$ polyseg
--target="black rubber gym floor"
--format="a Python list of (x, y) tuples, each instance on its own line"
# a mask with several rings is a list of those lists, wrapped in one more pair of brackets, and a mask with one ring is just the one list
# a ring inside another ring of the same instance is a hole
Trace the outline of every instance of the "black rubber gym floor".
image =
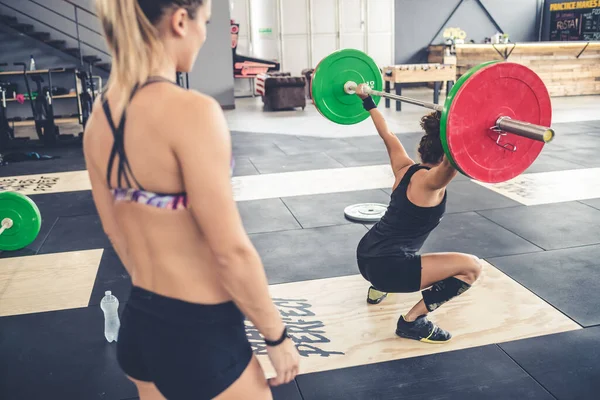
[[(600, 198), (532, 206), (526, 206), (476, 184), (462, 176), (449, 187), (448, 213), (422, 251), (459, 251), (472, 253), (481, 257), (582, 327), (573, 331), (405, 359), (300, 375), (292, 384), (272, 390), (276, 399), (369, 399), (504, 399), (597, 399), (600, 388), (600, 233)], [(63, 400), (136, 399), (135, 387), (125, 379), (115, 360), (115, 345), (107, 343), (103, 336), (103, 315), (98, 305), (105, 290), (112, 290), (123, 304), (130, 288), (130, 280), (104, 234), (89, 190), (31, 195), (43, 217), (42, 231), (33, 245), (17, 252), (0, 254), (4, 258), (104, 249), (86, 307), (0, 317), (0, 400), (58, 399)], [(358, 274), (354, 249), (368, 226), (349, 222), (342, 214), (345, 206), (359, 202), (387, 202), (390, 190), (378, 189), (239, 202), (239, 209), (250, 237), (263, 259), (270, 285)], [(324, 139), (256, 133), (232, 133), (237, 176), (386, 164), (387, 156), (378, 137)], [(596, 154), (600, 151), (600, 121), (556, 125), (561, 135), (527, 172), (547, 172), (600, 167)], [(6, 177), (81, 170), (85, 167), (80, 147), (42, 151), (62, 157), (54, 160), (20, 162), (0, 168), (0, 183)], [(415, 135), (399, 135), (414, 158)], [(464, 322), (477, 326), (478, 320), (464, 315)], [(5, 287), (0, 285), (0, 300)]]

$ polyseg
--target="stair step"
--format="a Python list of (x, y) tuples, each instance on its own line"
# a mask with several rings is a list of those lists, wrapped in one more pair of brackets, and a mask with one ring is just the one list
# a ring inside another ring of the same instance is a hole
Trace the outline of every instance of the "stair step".
[(44, 41), (50, 40), (51, 36), (50, 33), (46, 32), (34, 32), (29, 35), (30, 36), (36, 39)]
[(18, 23), (18, 21), (16, 17), (4, 15), (0, 15), (0, 21), (2, 21), (8, 24), (14, 23)]
[(18, 23), (12, 23), (8, 25), (15, 29), (25, 33), (33, 32), (34, 30), (34, 26), (30, 24)]
[(80, 53), (78, 48), (67, 48), (62, 50), (66, 51), (65, 52), (76, 57), (79, 57)]
[(66, 41), (64, 40), (46, 40), (45, 43), (53, 47), (60, 49), (64, 48), (66, 45)]
[(84, 56), (83, 59), (85, 62), (90, 63), (98, 63), (96, 62), (101, 61), (101, 59), (95, 56), (91, 55), (89, 56)]

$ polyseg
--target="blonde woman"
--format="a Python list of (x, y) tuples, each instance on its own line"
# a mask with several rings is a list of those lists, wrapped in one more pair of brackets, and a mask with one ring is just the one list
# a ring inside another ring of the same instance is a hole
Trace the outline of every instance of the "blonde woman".
[(269, 356), (277, 374), (270, 383), (277, 386), (292, 381), (298, 372), (299, 356), (270, 297), (263, 266), (243, 227), (230, 186), (231, 145), (229, 133), (219, 104), (210, 97), (180, 88), (174, 82), (177, 71), (190, 71), (204, 42), (211, 11), (211, 0), (96, 0), (98, 13), (113, 58), (111, 75), (102, 99), (95, 104), (84, 135), (84, 151), (94, 199), (105, 231), (131, 277), (133, 286), (123, 313), (117, 349), (119, 362), (124, 372), (137, 386), (141, 399), (271, 399), (269, 385), (246, 337), (244, 323), (245, 315), (265, 337)]

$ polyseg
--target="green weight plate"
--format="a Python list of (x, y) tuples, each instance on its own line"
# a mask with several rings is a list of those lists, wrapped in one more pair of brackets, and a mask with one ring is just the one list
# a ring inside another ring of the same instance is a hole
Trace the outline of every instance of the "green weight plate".
[(5, 251), (12, 251), (24, 248), (33, 242), (39, 233), (41, 226), (41, 215), (39, 210), (35, 203), (28, 197), (16, 192), (5, 191), (0, 193), (0, 224), (6, 219), (12, 220), (12, 226), (4, 231), (0, 236), (0, 250)]
[(444, 109), (441, 116), (440, 127), (440, 135), (443, 148), (448, 159), (452, 166), (464, 175), (469, 176), (460, 169), (452, 156), (448, 145), (447, 134), (447, 128), (448, 112), (455, 97), (465, 82), (473, 75), (485, 67), (498, 63), (501, 61), (495, 60), (478, 65), (472, 68), (462, 75), (453, 87), (448, 95), (444, 104)]
[[(317, 66), (314, 72), (311, 84), (311, 92), (314, 103), (317, 109), (324, 117), (338, 124), (349, 125), (361, 122), (369, 117), (369, 113), (363, 107), (361, 99), (356, 95), (347, 94), (343, 87), (349, 80), (357, 84), (366, 83), (374, 90), (381, 91), (383, 87), (383, 79), (379, 68), (372, 58), (359, 50), (351, 49), (341, 49), (324, 58)], [(379, 104), (380, 96), (372, 96), (375, 104)]]

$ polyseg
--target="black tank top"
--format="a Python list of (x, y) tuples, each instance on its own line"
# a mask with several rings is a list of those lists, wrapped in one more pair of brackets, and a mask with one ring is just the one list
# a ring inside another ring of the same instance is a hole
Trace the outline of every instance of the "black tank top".
[(420, 250), (430, 233), (439, 225), (446, 209), (447, 191), (440, 205), (432, 207), (421, 207), (414, 204), (407, 197), (408, 186), (414, 173), (421, 169), (431, 169), (416, 163), (409, 168), (392, 194), (388, 209), (379, 222), (375, 224), (359, 243), (357, 251), (357, 256), (365, 258), (413, 254)]

